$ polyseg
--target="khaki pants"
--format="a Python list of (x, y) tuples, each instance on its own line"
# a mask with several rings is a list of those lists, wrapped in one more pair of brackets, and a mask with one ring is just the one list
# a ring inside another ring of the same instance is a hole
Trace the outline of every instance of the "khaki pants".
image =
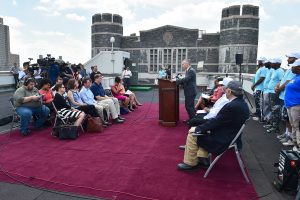
[(196, 166), (198, 163), (198, 157), (208, 158), (208, 154), (209, 153), (202, 148), (197, 145), (197, 137), (196, 137), (193, 136), (189, 133), (187, 137), (185, 150), (184, 157), (184, 163), (189, 165), (192, 166)]
[(110, 112), (113, 119), (119, 118), (118, 117), (119, 114), (120, 116), (120, 106), (118, 100), (115, 98), (108, 98), (110, 99), (106, 99), (99, 101), (97, 101), (105, 104), (107, 104), (109, 107), (109, 112)]
[(300, 105), (296, 105), (298, 106), (295, 106), (287, 108), (287, 111), (290, 123), (292, 127), (292, 136), (293, 140), (297, 139), (296, 140), (298, 147), (300, 147), (300, 132), (299, 128), (300, 116)]
[[(109, 119), (110, 114), (109, 110), (109, 106), (107, 104), (103, 103), (100, 102), (100, 101), (96, 101), (98, 102), (94, 105), (97, 111), (100, 116), (100, 119), (101, 117), (102, 121), (107, 122)], [(105, 110), (107, 114), (107, 119), (105, 119), (104, 114), (103, 110), (104, 111)]]

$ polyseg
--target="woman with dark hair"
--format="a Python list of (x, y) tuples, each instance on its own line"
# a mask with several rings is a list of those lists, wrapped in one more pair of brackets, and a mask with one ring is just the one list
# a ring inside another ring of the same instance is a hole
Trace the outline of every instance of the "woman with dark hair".
[(130, 102), (130, 99), (126, 96), (124, 96), (124, 95), (120, 93), (121, 89), (119, 86), (121, 81), (120, 77), (115, 77), (115, 83), (112, 87), (111, 85), (111, 90), (114, 97), (123, 102), (125, 108), (126, 108), (130, 107), (129, 108), (130, 111), (134, 111), (133, 107), (132, 106), (132, 102)]
[(74, 124), (74, 126), (80, 126), (85, 117), (85, 113), (79, 110), (77, 110), (68, 105), (65, 100), (63, 96), (63, 95), (65, 92), (65, 88), (63, 84), (57, 84), (55, 88), (57, 92), (56, 93), (53, 102), (57, 110), (58, 114), (59, 115), (65, 120), (71, 121), (75, 121)]
[[(100, 116), (97, 111), (97, 110), (94, 105), (89, 105), (83, 102), (80, 96), (78, 88), (79, 84), (78, 81), (72, 78), (73, 79), (69, 79), (68, 84), (68, 89), (67, 96), (71, 106), (72, 107), (79, 110), (83, 111), (87, 114), (91, 115), (93, 117), (100, 117)], [(104, 119), (101, 119), (101, 120), (104, 125), (108, 125), (110, 123), (105, 122)]]
[(42, 103), (45, 105), (51, 110), (49, 111), (53, 111), (52, 104), (52, 100), (53, 102), (54, 97), (51, 87), (51, 81), (48, 79), (42, 79), (40, 83), (40, 86), (41, 90), (40, 88), (39, 92), (42, 96), (43, 94)]

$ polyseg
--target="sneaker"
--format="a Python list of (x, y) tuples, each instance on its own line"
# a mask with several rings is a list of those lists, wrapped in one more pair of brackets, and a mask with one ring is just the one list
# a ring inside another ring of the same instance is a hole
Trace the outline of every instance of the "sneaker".
[(290, 140), (292, 140), (288, 137), (286, 137), (280, 140), (281, 143), (285, 143), (289, 141)]
[(296, 146), (295, 145), (292, 149), (292, 151), (300, 153), (298, 152), (300, 152), (300, 148)]
[(268, 128), (267, 133), (279, 133), (279, 130), (277, 128), (273, 128), (273, 127), (269, 129)]
[(260, 118), (255, 116), (251, 118), (254, 119), (252, 120), (258, 121), (259, 119)]
[(290, 139), (286, 142), (282, 143), (283, 146), (293, 146), (296, 144), (291, 140)]
[(262, 126), (267, 129), (272, 128), (272, 125), (270, 124), (265, 124), (267, 125)]
[(281, 139), (286, 138), (286, 134), (284, 133), (282, 134), (277, 136), (278, 139)]

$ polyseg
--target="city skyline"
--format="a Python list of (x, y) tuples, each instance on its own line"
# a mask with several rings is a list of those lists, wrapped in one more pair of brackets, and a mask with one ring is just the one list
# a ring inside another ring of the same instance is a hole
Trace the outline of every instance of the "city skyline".
[(132, 33), (139, 35), (139, 31), (155, 28), (165, 25), (171, 25), (189, 28), (195, 28), (200, 30), (204, 30), (208, 33), (219, 32), (221, 9), (227, 6), (242, 4), (250, 4), (260, 6), (260, 26), (258, 52), (258, 56), (273, 57), (282, 57), (289, 52), (300, 51), (298, 43), (297, 43), (300, 38), (300, 23), (297, 19), (296, 12), (300, 4), (300, 0), (288, 1), (211, 1), (203, 2), (182, 0), (174, 2), (169, 0), (165, 0), (146, 2), (140, 0), (136, 0), (128, 2), (117, 0), (112, 1), (80, 0), (75, 1), (69, 0), (49, 1), (51, 0), (29, 1), (24, 2), (16, 0), (6, 1), (1, 0), (0, 17), (3, 17), (4, 24), (10, 26), (10, 34), (11, 52), (19, 54), (21, 63), (27, 61), (29, 57), (37, 58), (40, 54), (44, 56), (49, 53), (55, 57), (62, 56), (65, 61), (69, 61), (73, 63), (83, 63), (87, 61), (91, 58), (91, 35), (92, 15), (96, 13), (114, 13), (123, 16), (124, 36), (129, 35)]

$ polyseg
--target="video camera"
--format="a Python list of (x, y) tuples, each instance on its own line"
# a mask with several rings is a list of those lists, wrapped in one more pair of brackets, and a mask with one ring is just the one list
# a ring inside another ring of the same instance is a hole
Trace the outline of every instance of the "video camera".
[(55, 63), (55, 58), (50, 56), (52, 55), (51, 54), (47, 54), (47, 57), (41, 59), (37, 59), (37, 62), (39, 65), (40, 66), (47, 69), (53, 64)]

